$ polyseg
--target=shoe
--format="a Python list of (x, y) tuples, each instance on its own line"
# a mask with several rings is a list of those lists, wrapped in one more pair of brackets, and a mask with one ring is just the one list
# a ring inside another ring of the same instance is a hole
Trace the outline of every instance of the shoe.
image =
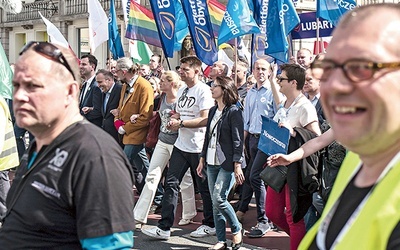
[(158, 227), (150, 227), (152, 228), (142, 229), (142, 232), (146, 235), (156, 239), (168, 240), (170, 236), (170, 230), (166, 231), (163, 230)]
[(225, 241), (222, 246), (218, 248), (214, 248), (216, 245), (221, 243), (223, 242), (220, 242), (216, 244), (212, 247), (208, 248), (208, 250), (225, 250), (229, 248), (227, 248), (227, 244)]
[(237, 211), (236, 214), (237, 217), (240, 223), (243, 223), (244, 218), (245, 214), (245, 213), (241, 211)]
[(182, 218), (178, 223), (179, 226), (184, 226), (190, 224), (192, 221), (193, 223), (193, 218), (189, 219), (184, 219)]
[(141, 222), (137, 220), (135, 220), (135, 229), (139, 231), (140, 231), (145, 224), (146, 223)]
[(250, 233), (249, 231), (248, 237), (253, 238), (259, 238), (263, 236), (266, 233), (271, 230), (269, 223), (265, 222), (258, 222), (256, 226), (251, 228)]
[(242, 236), (241, 241), (238, 243), (234, 243), (233, 240), (231, 246), (232, 250), (238, 250), (242, 247), (243, 243), (244, 233), (245, 231), (242, 225), (242, 228), (240, 232), (239, 232)]
[(194, 231), (190, 233), (190, 236), (196, 238), (200, 238), (213, 235), (216, 235), (216, 229), (214, 228), (212, 228), (206, 225), (202, 225), (199, 227)]

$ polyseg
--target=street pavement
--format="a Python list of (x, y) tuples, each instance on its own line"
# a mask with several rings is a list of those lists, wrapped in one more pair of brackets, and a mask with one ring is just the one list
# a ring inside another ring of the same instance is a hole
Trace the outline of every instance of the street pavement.
[[(173, 227), (171, 230), (171, 237), (167, 240), (160, 240), (154, 239), (142, 233), (140, 229), (137, 229), (134, 234), (134, 250), (151, 250), (155, 249), (160, 250), (168, 250), (166, 249), (181, 250), (192, 249), (194, 250), (207, 249), (216, 243), (218, 239), (214, 236), (211, 236), (203, 238), (192, 238), (189, 234), (201, 225), (202, 213), (198, 211), (198, 215), (194, 218), (194, 222), (185, 226), (179, 226), (177, 224), (181, 217), (181, 206), (179, 203), (178, 206)], [(281, 231), (270, 231), (261, 238), (253, 239), (246, 236), (244, 238), (244, 244), (241, 250), (255, 249), (276, 250), (289, 250), (289, 238), (287, 234)], [(256, 224), (256, 208), (253, 200), (246, 215), (243, 223), (244, 227), (247, 232)], [(153, 214), (148, 216), (148, 224), (143, 226), (143, 228), (157, 225), (157, 221), (161, 216), (157, 214)], [(228, 246), (230, 250), (231, 238), (230, 230), (228, 227), (227, 230)], [(200, 206), (201, 201), (197, 195), (196, 198), (197, 205)]]

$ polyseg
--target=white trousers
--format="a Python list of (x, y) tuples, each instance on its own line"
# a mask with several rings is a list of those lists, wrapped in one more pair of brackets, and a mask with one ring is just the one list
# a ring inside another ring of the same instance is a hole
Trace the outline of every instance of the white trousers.
[[(151, 159), (143, 190), (134, 208), (134, 219), (142, 223), (147, 223), (147, 217), (159, 183), (163, 172), (170, 158), (173, 149), (173, 145), (167, 144), (159, 140), (158, 140)], [(182, 180), (180, 185), (182, 200), (182, 219), (190, 219), (196, 216), (196, 211), (194, 187), (193, 179), (190, 172), (190, 168), (189, 168)]]

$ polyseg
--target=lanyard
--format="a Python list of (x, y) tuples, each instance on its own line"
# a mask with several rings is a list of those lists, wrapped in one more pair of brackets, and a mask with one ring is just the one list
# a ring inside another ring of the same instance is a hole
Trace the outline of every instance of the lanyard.
[[(353, 224), (357, 217), (360, 213), (366, 204), (374, 189), (378, 184), (388, 173), (395, 165), (396, 161), (398, 161), (400, 157), (400, 153), (398, 153), (392, 160), (384, 169), (375, 183), (367, 194), (362, 201), (354, 211), (347, 221), (342, 229), (334, 241), (330, 249), (334, 249), (337, 245), (343, 238)], [(329, 226), (333, 216), (336, 211), (341, 198), (339, 197), (327, 215), (323, 220), (320, 225), (316, 239), (317, 246), (321, 250), (327, 250), (326, 245), (326, 237)], [(355, 174), (358, 173), (362, 165), (361, 163), (356, 169), (352, 175), (350, 180), (354, 178)]]

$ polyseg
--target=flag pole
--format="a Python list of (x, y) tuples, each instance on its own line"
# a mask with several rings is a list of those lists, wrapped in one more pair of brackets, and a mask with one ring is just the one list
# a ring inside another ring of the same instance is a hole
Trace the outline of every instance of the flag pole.
[(318, 55), (320, 52), (320, 43), (319, 26), (320, 28), (319, 23), (319, 18), (318, 16), (316, 20), (317, 24), (317, 28), (316, 32), (317, 44), (316, 54)]
[[(235, 48), (234, 53), (234, 61), (235, 71), (236, 71), (237, 64), (238, 58), (237, 40), (237, 37), (235, 37), (234, 40), (234, 44)], [(236, 72), (235, 72), (234, 85), (237, 86), (237, 81)]]
[(108, 50), (108, 61), (109, 59), (108, 66), (108, 71), (111, 71), (111, 61), (112, 59), (111, 54), (111, 50)]

